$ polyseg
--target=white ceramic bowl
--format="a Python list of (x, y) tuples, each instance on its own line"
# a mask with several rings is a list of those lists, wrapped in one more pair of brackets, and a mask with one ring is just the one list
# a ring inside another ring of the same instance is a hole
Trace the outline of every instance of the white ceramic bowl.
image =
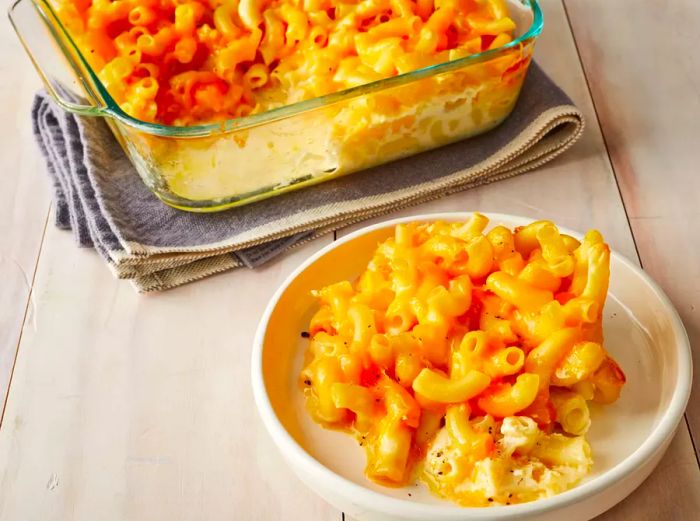
[[(299, 334), (307, 328), (315, 303), (309, 291), (340, 280), (355, 278), (365, 267), (378, 242), (390, 236), (394, 225), (407, 221), (467, 220), (469, 213), (443, 213), (396, 219), (362, 229), (346, 236), (316, 253), (291, 274), (272, 298), (259, 325), (252, 360), (252, 382), (256, 403), (264, 424), (287, 462), (304, 483), (334, 506), (360, 521), (420, 521), (529, 519), (574, 521), (589, 519), (607, 510), (631, 493), (653, 470), (669, 444), (683, 413), (690, 393), (692, 366), (688, 339), (680, 318), (668, 299), (656, 284), (634, 264), (616, 253), (612, 254), (610, 290), (604, 318), (606, 345), (625, 371), (628, 380), (620, 399), (613, 405), (592, 409), (592, 427), (588, 435), (595, 461), (592, 473), (578, 486), (557, 496), (524, 504), (483, 508), (461, 508), (432, 496), (421, 484), (393, 490), (370, 483), (364, 476), (365, 454), (352, 437), (343, 433), (326, 430), (313, 423), (304, 409), (298, 380), (305, 343)], [(490, 213), (491, 225), (501, 224), (512, 227), (529, 223), (530, 219)]]

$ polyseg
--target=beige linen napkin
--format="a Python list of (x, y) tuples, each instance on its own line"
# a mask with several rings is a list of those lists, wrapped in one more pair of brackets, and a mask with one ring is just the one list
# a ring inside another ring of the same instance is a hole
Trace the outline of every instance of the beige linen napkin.
[(103, 121), (96, 118), (82, 118), (62, 111), (44, 94), (37, 94), (32, 113), (36, 138), (44, 155), (53, 184), (57, 227), (72, 229), (80, 246), (94, 246), (117, 277), (131, 279), (137, 290), (143, 292), (165, 290), (237, 267), (254, 268), (292, 247), (347, 224), (440, 197), (444, 195), (524, 173), (550, 160), (571, 146), (583, 132), (583, 116), (568, 97), (533, 62), (515, 110), (504, 123), (487, 134), (260, 202), (214, 214), (198, 214), (179, 211), (164, 205), (146, 188)]

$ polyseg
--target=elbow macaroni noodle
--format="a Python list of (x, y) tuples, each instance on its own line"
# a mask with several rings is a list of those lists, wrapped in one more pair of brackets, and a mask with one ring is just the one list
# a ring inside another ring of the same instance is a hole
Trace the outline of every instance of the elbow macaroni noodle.
[(551, 495), (572, 487), (591, 469), (591, 450), (584, 436), (590, 425), (588, 402), (610, 403), (617, 398), (626, 379), (622, 371), (602, 345), (601, 323), (609, 276), (610, 250), (597, 231), (588, 232), (582, 242), (563, 234), (550, 222), (540, 221), (511, 230), (499, 225), (487, 232), (488, 219), (476, 213), (466, 223), (413, 223), (396, 225), (394, 236), (379, 245), (366, 269), (354, 283), (342, 281), (316, 291), (320, 306), (309, 323), (310, 345), (301, 377), (307, 408), (319, 424), (352, 432), (367, 452), (367, 477), (381, 484), (401, 486), (417, 475), (437, 494), (467, 506), (519, 503)]

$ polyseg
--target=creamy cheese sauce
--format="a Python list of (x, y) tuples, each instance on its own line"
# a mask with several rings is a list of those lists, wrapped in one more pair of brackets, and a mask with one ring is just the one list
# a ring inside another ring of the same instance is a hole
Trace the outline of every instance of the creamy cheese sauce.
[[(466, 506), (503, 505), (531, 501), (560, 493), (574, 486), (590, 471), (592, 464), (591, 449), (583, 436), (573, 437), (555, 433), (547, 434), (538, 429), (534, 421), (527, 417), (509, 417), (504, 419), (497, 433), (496, 447), (492, 455), (477, 461), (470, 461), (467, 450), (454, 441), (445, 428), (441, 429), (431, 444), (420, 472), (420, 477), (435, 494)], [(496, 428), (498, 424), (491, 421), (489, 427)]]

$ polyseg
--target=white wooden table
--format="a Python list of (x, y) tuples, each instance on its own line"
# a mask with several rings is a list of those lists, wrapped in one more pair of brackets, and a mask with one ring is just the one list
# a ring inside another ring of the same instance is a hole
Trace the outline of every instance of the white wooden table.
[[(0, 427), (0, 521), (298, 520), (303, 519), (341, 520), (341, 514), (306, 489), (284, 465), (255, 414), (249, 383), (249, 359), (254, 329), (265, 303), (284, 276), (310, 254), (334, 239), (324, 237), (257, 271), (239, 270), (158, 295), (138, 296), (128, 284), (114, 279), (93, 251), (76, 249), (72, 236), (53, 227), (48, 184), (30, 132), (29, 107), (39, 80), (6, 21), (0, 24), (0, 153), (3, 168), (0, 177), (0, 403), (5, 402)], [(662, 3), (645, 0), (611, 2), (607, 0), (543, 0), (547, 26), (535, 53), (540, 63), (571, 96), (587, 116), (586, 136), (570, 151), (534, 173), (456, 195), (400, 213), (458, 210), (496, 211), (552, 219), (569, 228), (598, 227), (616, 250), (637, 261), (663, 286), (679, 310), (695, 347), (700, 348), (700, 62), (695, 49), (700, 23), (700, 2), (689, 0)], [(700, 520), (700, 471), (695, 447), (700, 439), (700, 391), (696, 390), (672, 446), (654, 474), (634, 493), (600, 520)]]

